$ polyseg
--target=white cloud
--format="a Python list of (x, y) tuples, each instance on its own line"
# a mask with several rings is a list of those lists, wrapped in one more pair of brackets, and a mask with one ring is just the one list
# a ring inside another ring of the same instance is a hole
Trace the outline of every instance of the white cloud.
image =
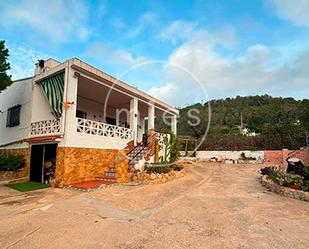
[(40, 37), (46, 37), (51, 40), (57, 42), (64, 42), (70, 39), (75, 39), (83, 41), (87, 39), (90, 33), (90, 29), (85, 25), (88, 14), (88, 10), (86, 4), (82, 1), (76, 0), (56, 0), (45, 2), (47, 1), (23, 0), (18, 1), (12, 1), (2, 4), (0, 12), (0, 25), (6, 28), (16, 28), (24, 29), (25, 27), (29, 28), (32, 35)]
[[(162, 75), (165, 75), (165, 81), (169, 83), (159, 87), (155, 87), (149, 90), (149, 92), (175, 105), (181, 105), (207, 100), (207, 95), (204, 94), (203, 89), (205, 89), (210, 98), (219, 98), (240, 95), (244, 95), (271, 94), (275, 96), (294, 96), (302, 98), (308, 98), (309, 92), (304, 90), (308, 87), (309, 70), (309, 50), (305, 53), (300, 54), (296, 59), (284, 64), (278, 64), (274, 63), (280, 56), (280, 51), (262, 44), (258, 44), (248, 47), (246, 51), (238, 57), (231, 59), (218, 54), (214, 48), (217, 42), (207, 35), (187, 41), (173, 51), (169, 56), (167, 65)], [(174, 65), (178, 65), (191, 73), (201, 81), (201, 86), (187, 73), (174, 67)]]
[(95, 43), (85, 51), (85, 55), (98, 60), (102, 60), (102, 58), (106, 58), (104, 60), (108, 63), (112, 65), (121, 66), (131, 66), (144, 60), (144, 58), (142, 57), (135, 57), (130, 53), (124, 50), (118, 49), (113, 49), (113, 47), (109, 45), (102, 43)]
[(162, 86), (154, 86), (150, 88), (147, 92), (151, 95), (169, 103), (177, 103), (179, 100), (180, 96), (173, 93), (178, 92), (177, 86), (173, 84), (168, 83)]
[(160, 36), (161, 38), (165, 40), (169, 40), (173, 43), (175, 43), (180, 40), (181, 41), (189, 39), (194, 33), (194, 31), (197, 25), (195, 24), (197, 23), (188, 22), (184, 20), (178, 20), (171, 23), (161, 31)]
[(309, 27), (309, 1), (307, 0), (271, 0), (271, 1), (276, 9), (277, 15), (281, 18), (285, 20), (289, 21), (296, 25)]
[(149, 27), (156, 27), (158, 23), (158, 18), (156, 14), (152, 12), (145, 12), (139, 17), (138, 22), (135, 28), (130, 30), (129, 31), (127, 34), (128, 37), (133, 38), (134, 38), (141, 34), (144, 30), (149, 29)]
[(9, 60), (11, 68), (10, 72), (9, 72), (12, 76), (13, 80), (14, 80), (26, 77), (31, 76), (34, 74), (35, 64), (39, 59), (47, 59), (48, 55), (32, 49), (32, 48), (22, 45), (11, 44), (7, 44), (9, 51), (10, 57), (9, 55)]
[(199, 27), (197, 23), (183, 20), (177, 20), (172, 22), (167, 26), (160, 31), (159, 37), (164, 40), (168, 40), (175, 44), (178, 42), (184, 42), (189, 40), (193, 41), (194, 40), (200, 40), (204, 39), (208, 41), (209, 39), (213, 42), (217, 43), (226, 47), (232, 47), (236, 42), (236, 36), (232, 27), (227, 26), (215, 32), (209, 32), (205, 29)]

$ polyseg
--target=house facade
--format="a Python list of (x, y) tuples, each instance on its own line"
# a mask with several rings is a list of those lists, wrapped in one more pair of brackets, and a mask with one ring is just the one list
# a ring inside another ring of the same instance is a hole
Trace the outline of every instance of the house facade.
[[(0, 94), (0, 150), (12, 153), (20, 153), (25, 156), (26, 164), (24, 169), (14, 173), (5, 172), (0, 177), (4, 180), (29, 180), (43, 182), (53, 181), (53, 185), (62, 187), (66, 184), (94, 179), (109, 170), (113, 169), (119, 182), (124, 181), (126, 173), (131, 168), (142, 168), (145, 162), (154, 162), (156, 156), (163, 154), (165, 136), (168, 140), (170, 135), (166, 135), (155, 132), (155, 118), (164, 116), (169, 121), (172, 133), (176, 134), (178, 109), (147, 94), (119, 80), (76, 58), (73, 58), (61, 63), (51, 58), (45, 61), (39, 61), (36, 65), (34, 76), (16, 81)], [(160, 146), (160, 151), (155, 153), (153, 148), (155, 140)]]

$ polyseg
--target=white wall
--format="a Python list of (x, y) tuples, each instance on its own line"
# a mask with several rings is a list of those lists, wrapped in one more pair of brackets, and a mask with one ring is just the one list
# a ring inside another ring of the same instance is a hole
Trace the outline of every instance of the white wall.
[(33, 87), (33, 97), (31, 122), (33, 122), (45, 120), (55, 119), (55, 117), (53, 116), (51, 107), (41, 87), (38, 83), (35, 83)]
[[(70, 108), (64, 110), (66, 117), (64, 137), (59, 145), (65, 147), (79, 147), (90, 148), (113, 149), (124, 149), (128, 141), (127, 140), (111, 138), (100, 136), (88, 134), (78, 133), (77, 131), (76, 104), (72, 104)], [(74, 71), (70, 66), (68, 72), (68, 80), (67, 91), (67, 101), (73, 101), (76, 103), (77, 99), (78, 79), (73, 77)], [(93, 113), (99, 112), (103, 113), (103, 109), (100, 104), (96, 105), (92, 102), (88, 102), (81, 100), (78, 104), (81, 111), (88, 111), (93, 107)]]
[[(87, 119), (94, 120), (92, 121), (104, 122), (103, 118), (104, 110), (104, 104), (100, 103), (87, 99), (78, 96), (77, 101), (77, 109), (79, 110), (87, 113)], [(106, 112), (106, 116), (113, 118), (116, 118), (116, 109), (110, 108), (112, 107), (107, 107)]]
[[(196, 158), (202, 160), (209, 160), (212, 158), (218, 158), (236, 160), (240, 159), (242, 153), (245, 153), (245, 156), (248, 157), (253, 157), (257, 159), (258, 160), (263, 160), (264, 158), (264, 151), (251, 151), (245, 150), (243, 151), (197, 151), (196, 154)], [(181, 153), (181, 156), (184, 156), (185, 152), (183, 150)], [(188, 156), (189, 155), (192, 153), (188, 152)]]
[[(19, 140), (26, 138), (29, 134), (30, 121), (31, 115), (31, 108), (32, 86), (32, 78), (28, 79), (20, 80), (15, 82), (10, 86), (6, 89), (0, 93), (0, 110), (2, 111), (0, 114), (0, 146), (6, 144)], [(20, 122), (19, 126), (11, 127), (6, 127), (7, 113), (8, 108), (21, 104), (20, 118)], [(22, 145), (26, 147), (26, 144)]]

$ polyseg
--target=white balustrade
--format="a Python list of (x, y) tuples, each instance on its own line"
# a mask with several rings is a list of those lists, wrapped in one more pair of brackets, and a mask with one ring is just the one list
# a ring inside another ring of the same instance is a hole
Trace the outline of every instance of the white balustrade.
[(33, 136), (48, 135), (59, 134), (60, 132), (60, 120), (58, 119), (54, 119), (50, 120), (45, 120), (34, 122), (31, 123), (31, 125), (30, 130), (31, 128), (30, 135)]
[(121, 139), (130, 140), (134, 139), (133, 132), (132, 130), (127, 128), (118, 126), (90, 120), (79, 118), (77, 118), (77, 132), (87, 134), (101, 136), (112, 138), (117, 138)]
[(156, 137), (159, 144), (160, 145), (162, 146), (164, 144), (164, 140), (167, 136), (168, 140), (170, 140), (170, 134), (155, 132)]

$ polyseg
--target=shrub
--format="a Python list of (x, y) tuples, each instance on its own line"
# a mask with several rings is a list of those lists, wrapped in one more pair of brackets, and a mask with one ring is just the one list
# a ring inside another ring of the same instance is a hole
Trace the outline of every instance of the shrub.
[(19, 169), (23, 167), (25, 163), (25, 160), (23, 155), (21, 154), (15, 155), (2, 152), (4, 153), (0, 153), (0, 170), (12, 170), (14, 171)]
[(309, 180), (305, 180), (302, 185), (302, 190), (305, 191), (309, 192)]
[(305, 180), (309, 180), (309, 166), (305, 166), (302, 170), (301, 172), (301, 176), (303, 176)]
[(240, 156), (240, 160), (256, 160), (256, 158), (254, 157), (247, 157), (243, 151)]
[(180, 147), (179, 142), (177, 138), (174, 134), (171, 134), (170, 149), (170, 160), (171, 162), (175, 162), (178, 158), (179, 157), (179, 153)]
[(260, 170), (261, 174), (264, 175), (269, 175), (275, 172), (275, 168), (273, 167), (265, 167), (261, 169)]
[(301, 185), (303, 184), (303, 180), (301, 176), (293, 174), (282, 172), (274, 172), (269, 175), (269, 176), (272, 180), (282, 186), (286, 186), (290, 184), (294, 184)]
[(167, 164), (169, 165), (164, 164), (160, 165), (161, 164), (157, 165), (151, 165), (145, 166), (145, 170), (149, 173), (167, 173), (172, 170), (175, 165), (173, 164), (171, 165)]

